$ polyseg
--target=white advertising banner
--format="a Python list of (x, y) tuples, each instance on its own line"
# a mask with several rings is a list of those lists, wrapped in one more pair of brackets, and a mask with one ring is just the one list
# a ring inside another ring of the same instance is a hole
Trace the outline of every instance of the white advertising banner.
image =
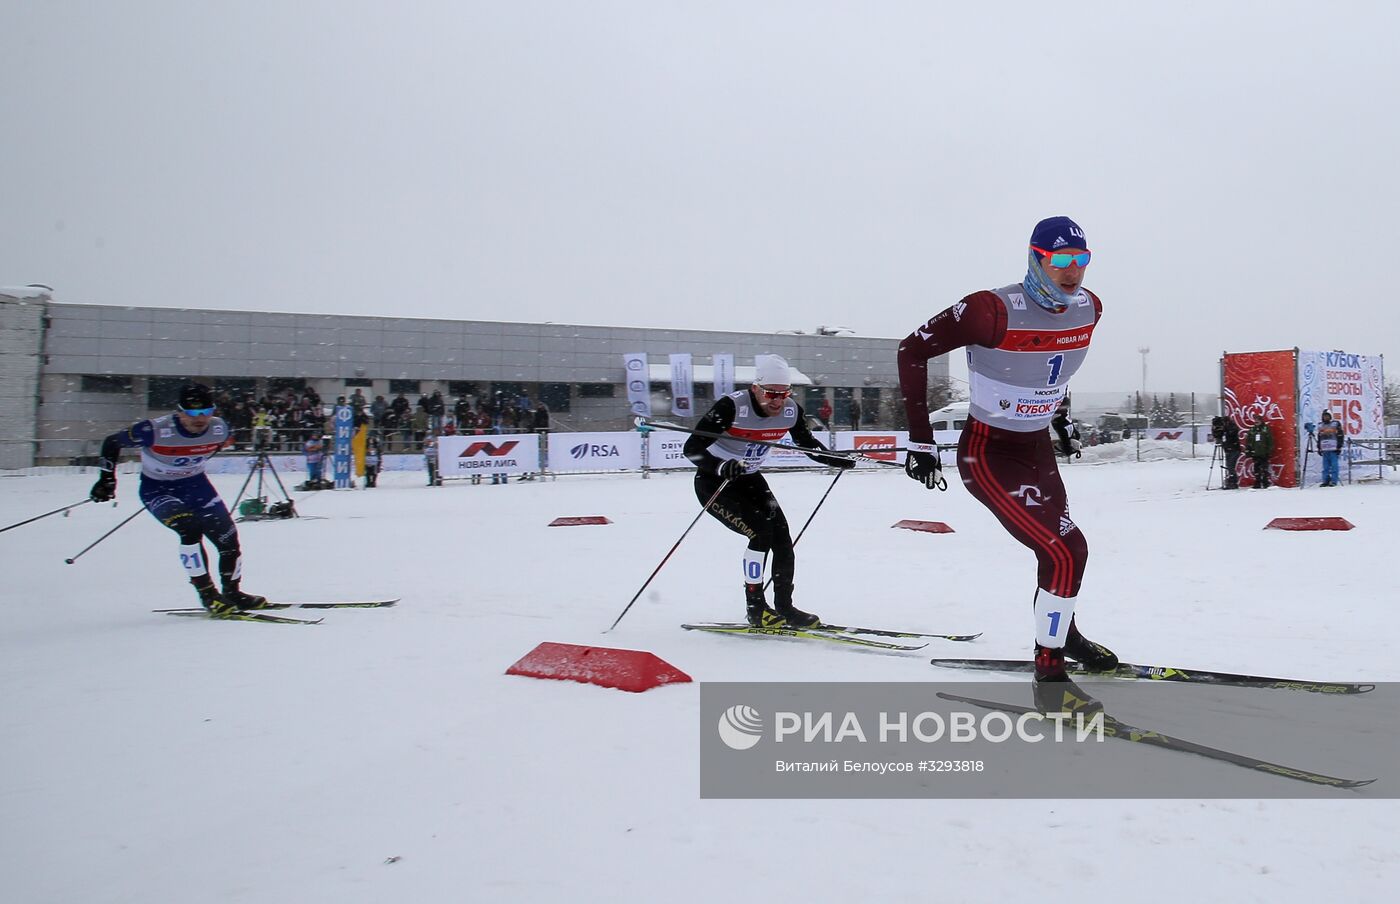
[(438, 437), (438, 473), (445, 479), (468, 477), (474, 474), (520, 474), (540, 471), (539, 436), (535, 434), (503, 434), (467, 436), (454, 435)]
[[(224, 454), (210, 458), (206, 463), (205, 471), (209, 474), (230, 474), (247, 475), (256, 461), (256, 456)], [(307, 473), (307, 466), (303, 455), (269, 455), (267, 461), (281, 477), (299, 477), (304, 478)]]
[(734, 391), (734, 354), (716, 354), (712, 356), (713, 368), (713, 386), (714, 396), (716, 400)]
[(671, 413), (676, 416), (687, 417), (694, 416), (694, 398), (692, 374), (692, 355), (687, 353), (679, 353), (669, 355), (671, 374)]
[(1384, 435), (1383, 399), (1384, 391), (1383, 358), (1379, 356), (1357, 355), (1338, 351), (1326, 352), (1299, 351), (1298, 356), (1298, 378), (1299, 382), (1298, 411), (1302, 423), (1319, 423), (1323, 411), (1330, 411), (1333, 418), (1340, 421), (1348, 437), (1379, 437)]
[(641, 436), (636, 432), (566, 433), (555, 432), (550, 435), (548, 454), (549, 470), (554, 471), (636, 470), (641, 467)]
[(691, 468), (695, 466), (682, 454), (683, 446), (690, 435), (683, 432), (658, 429), (648, 432), (647, 466), (652, 469)]
[(624, 357), (624, 362), (628, 403), (632, 416), (652, 417), (648, 361), (646, 353), (626, 353)]
[(780, 441), (782, 447), (772, 448), (763, 462), (762, 469), (769, 469), (799, 467), (821, 467), (819, 463), (812, 460), (802, 451), (795, 446), (791, 445), (790, 439), (786, 438)]

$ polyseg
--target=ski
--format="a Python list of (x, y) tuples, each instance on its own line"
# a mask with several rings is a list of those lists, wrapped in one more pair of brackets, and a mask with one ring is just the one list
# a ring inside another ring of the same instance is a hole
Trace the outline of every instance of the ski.
[[(1096, 672), (1088, 670), (1078, 663), (1066, 662), (1066, 670), (1070, 673), (1105, 677), (1214, 684), (1291, 690), (1327, 694), (1360, 694), (1374, 690), (1375, 684), (1311, 681), (1171, 667), (1122, 663), (1113, 672)], [(931, 660), (931, 665), (947, 668), (996, 671), (1029, 672), (1034, 670), (1034, 661), (1014, 659), (972, 659), (936, 658)]]
[(743, 623), (701, 623), (680, 625), (687, 630), (696, 630), (716, 633), (752, 636), (784, 637), (824, 641), (852, 646), (897, 651), (915, 651), (925, 648), (927, 644), (905, 645), (836, 633), (822, 633), (820, 628), (800, 629), (785, 627), (759, 628)]
[(381, 608), (394, 607), (399, 601), (398, 597), (394, 599), (359, 601), (311, 602), (285, 603), (276, 603), (270, 604), (265, 608), (276, 609), (296, 608), (309, 609), (358, 608)]
[(260, 611), (244, 611), (233, 615), (216, 617), (201, 608), (193, 610), (163, 610), (164, 614), (176, 616), (203, 618), (220, 621), (250, 621), (279, 624), (313, 625), (322, 623), (323, 619), (304, 619), (266, 614)]
[(834, 625), (823, 623), (815, 627), (820, 630), (828, 632), (846, 634), (862, 634), (885, 637), (902, 638), (931, 638), (959, 642), (968, 642), (980, 637), (982, 632), (968, 635), (912, 632), (849, 626)]
[[(1373, 783), (1375, 779), (1358, 780), (1341, 778), (1296, 768), (1198, 743), (1134, 726), (1117, 719), (1104, 712), (1104, 734), (1110, 737), (1181, 752), (1189, 753), (1270, 774), (1314, 784), (1342, 788), (1358, 788)], [(938, 691), (939, 698), (1015, 714), (1030, 714), (1038, 711), (1029, 707), (980, 699)]]
[[(395, 606), (399, 598), (381, 600), (361, 601), (270, 603), (257, 610), (249, 611), (281, 610), (291, 608), (315, 609), (352, 608), (381, 608)], [(151, 611), (167, 613), (192, 612), (203, 612), (201, 607), (183, 608), (157, 609)]]

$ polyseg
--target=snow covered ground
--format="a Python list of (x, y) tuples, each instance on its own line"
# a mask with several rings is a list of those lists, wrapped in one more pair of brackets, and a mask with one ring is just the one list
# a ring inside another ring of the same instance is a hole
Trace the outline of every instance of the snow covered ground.
[[(1400, 876), (1400, 805), (1341, 794), (1336, 801), (701, 801), (698, 796), (698, 684), (634, 694), (502, 675), (515, 660), (543, 640), (649, 649), (702, 681), (946, 681), (926, 664), (930, 655), (1025, 656), (1034, 562), (959, 485), (933, 494), (893, 471), (851, 474), (837, 486), (798, 549), (797, 603), (837, 622), (985, 635), (972, 645), (935, 644), (922, 654), (874, 655), (822, 645), (684, 633), (680, 621), (738, 619), (740, 540), (706, 518), (614, 634), (600, 635), (697, 511), (688, 476), (567, 477), (556, 481), (428, 489), (412, 474), (388, 474), (378, 490), (296, 495), (305, 520), (243, 524), (247, 589), (290, 600), (402, 596), (397, 609), (334, 611), (312, 628), (172, 619), (149, 609), (193, 604), (170, 533), (144, 515), (71, 566), (63, 562), (134, 509), (136, 478), (124, 476), (117, 507), (91, 505), (0, 535), (4, 622), (0, 634), (0, 898), (8, 902), (811, 901), (969, 901), (1041, 895), (1229, 900), (1379, 900)], [(1072, 509), (1092, 549), (1079, 612), (1085, 631), (1134, 661), (1344, 680), (1398, 680), (1393, 581), (1400, 483), (1334, 489), (1204, 492), (1208, 459), (1068, 467)], [(93, 475), (0, 477), (0, 524), (82, 499)], [(796, 530), (830, 483), (828, 474), (770, 476)], [(1342, 515), (1359, 527), (1348, 534), (1261, 531), (1273, 516)], [(939, 536), (889, 529), (903, 517), (947, 520), (958, 532)], [(547, 528), (554, 516), (606, 514), (608, 527)], [(1169, 752), (1139, 749), (1144, 771)], [(229, 499), (241, 482), (230, 475), (215, 480)]]

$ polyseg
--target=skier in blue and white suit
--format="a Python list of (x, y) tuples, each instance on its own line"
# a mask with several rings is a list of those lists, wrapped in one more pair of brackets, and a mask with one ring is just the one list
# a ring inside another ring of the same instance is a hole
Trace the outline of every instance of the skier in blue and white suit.
[[(123, 448), (140, 448), (142, 467), (139, 496), (148, 512), (180, 536), (180, 559), (203, 605), (214, 617), (231, 618), (243, 610), (267, 607), (267, 599), (241, 591), (241, 554), (237, 529), (224, 503), (205, 474), (207, 461), (229, 443), (229, 429), (223, 420), (214, 416), (215, 406), (211, 390), (200, 384), (189, 384), (181, 390), (177, 412), (139, 422), (106, 438), (102, 446), (99, 477), (89, 495), (96, 503), (111, 500), (116, 494), (116, 465)], [(212, 582), (202, 538), (208, 537), (218, 551), (222, 593)]]

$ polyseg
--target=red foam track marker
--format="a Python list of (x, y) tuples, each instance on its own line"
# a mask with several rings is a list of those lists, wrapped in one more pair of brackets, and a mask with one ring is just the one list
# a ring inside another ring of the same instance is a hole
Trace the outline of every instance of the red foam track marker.
[(543, 642), (511, 666), (505, 674), (546, 679), (569, 680), (637, 693), (667, 684), (692, 682), (691, 677), (650, 652), (549, 642)]
[(550, 522), (548, 526), (565, 526), (598, 525), (607, 524), (611, 523), (609, 519), (604, 516), (598, 516), (584, 516), (558, 517)]
[(944, 522), (913, 520), (905, 520), (897, 521), (892, 527), (917, 531), (935, 533), (954, 533), (954, 529)]
[(1297, 531), (1333, 530), (1352, 530), (1355, 526), (1344, 518), (1338, 517), (1305, 517), (1303, 518), (1275, 518), (1267, 524), (1265, 529), (1271, 529)]

